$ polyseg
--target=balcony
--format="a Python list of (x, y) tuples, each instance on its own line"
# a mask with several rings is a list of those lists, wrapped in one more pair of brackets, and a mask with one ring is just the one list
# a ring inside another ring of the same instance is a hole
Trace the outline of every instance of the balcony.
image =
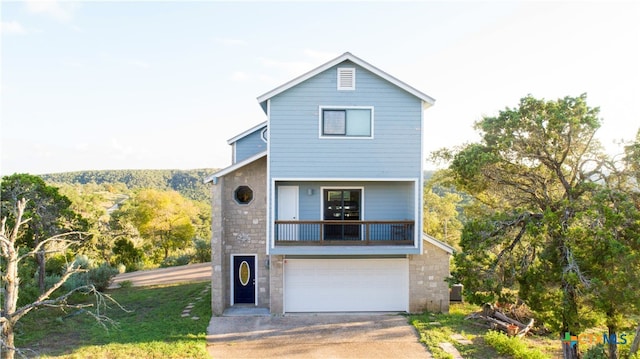
[(375, 221), (341, 220), (308, 221), (286, 220), (276, 220), (275, 225), (275, 246), (282, 246), (401, 246), (414, 246), (415, 221)]

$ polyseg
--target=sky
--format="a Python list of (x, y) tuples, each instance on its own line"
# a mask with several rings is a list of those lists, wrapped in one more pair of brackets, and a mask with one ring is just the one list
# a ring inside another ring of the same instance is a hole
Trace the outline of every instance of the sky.
[[(640, 2), (514, 1), (315, 2), (121, 1), (85, 2), (59, 1), (1, 1), (0, 127), (0, 174), (26, 173), (39, 174), (86, 170), (223, 168), (231, 164), (231, 149), (227, 140), (267, 119), (255, 98), (348, 51), (437, 100), (434, 106), (425, 111), (425, 153), (479, 139), (472, 125), (484, 116), (496, 116), (501, 109), (517, 107), (519, 100), (528, 95), (549, 100), (586, 93), (589, 106), (599, 107), (603, 124), (597, 136), (611, 153), (620, 151), (613, 142), (632, 139), (640, 126)], [(426, 168), (436, 167), (425, 161)]]

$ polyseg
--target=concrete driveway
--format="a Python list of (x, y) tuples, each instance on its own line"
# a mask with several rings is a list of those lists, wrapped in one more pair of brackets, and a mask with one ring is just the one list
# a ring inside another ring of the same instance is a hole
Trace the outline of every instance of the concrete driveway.
[(112, 282), (109, 288), (118, 288), (122, 282), (129, 281), (134, 286), (144, 286), (179, 283), (191, 282), (210, 281), (212, 276), (212, 268), (211, 263), (202, 263), (198, 264), (192, 264), (181, 266), (125, 273), (117, 275)]
[(209, 324), (207, 340), (207, 349), (214, 359), (229, 358), (433, 358), (423, 345), (419, 343), (417, 333), (404, 316), (379, 314), (301, 314), (276, 317), (268, 316), (229, 316), (213, 317)]

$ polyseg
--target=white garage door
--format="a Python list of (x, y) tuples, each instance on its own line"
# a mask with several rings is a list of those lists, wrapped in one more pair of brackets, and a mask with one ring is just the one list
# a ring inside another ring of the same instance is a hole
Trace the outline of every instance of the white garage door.
[(285, 259), (284, 280), (284, 300), (285, 312), (331, 312), (354, 311), (408, 311), (408, 263), (406, 258), (399, 259)]

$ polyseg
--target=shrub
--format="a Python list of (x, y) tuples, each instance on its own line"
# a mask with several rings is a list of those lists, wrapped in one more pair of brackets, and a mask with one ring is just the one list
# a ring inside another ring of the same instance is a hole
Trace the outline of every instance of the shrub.
[[(37, 279), (37, 266), (33, 256), (24, 259), (18, 269), (18, 274), (20, 278), (18, 302), (18, 307), (32, 302), (39, 296), (40, 292)], [(19, 250), (20, 256), (28, 250), (24, 249)]]
[(133, 287), (133, 282), (129, 280), (126, 280), (119, 283), (119, 287), (125, 289), (125, 288), (129, 288)]
[(605, 351), (605, 347), (601, 343), (588, 348), (588, 349), (585, 353), (582, 358), (585, 359), (597, 359), (606, 358)]
[(190, 256), (185, 254), (186, 255), (174, 256), (170, 256), (161, 262), (160, 267), (164, 268), (167, 267), (186, 265), (190, 263), (191, 258)]
[(542, 359), (547, 358), (543, 353), (536, 349), (531, 349), (517, 337), (509, 337), (503, 333), (495, 331), (489, 331), (484, 337), (485, 342), (495, 348), (498, 353), (505, 355), (509, 355), (516, 359)]
[(92, 267), (93, 263), (86, 255), (77, 255), (73, 263), (74, 267), (84, 269), (88, 269)]
[(53, 275), (49, 275), (45, 276), (45, 288), (50, 288), (54, 285), (60, 281), (61, 277), (60, 275), (55, 274)]
[(94, 285), (94, 286), (98, 291), (102, 291), (106, 290), (109, 286), (113, 278), (118, 274), (118, 270), (112, 267), (105, 263), (96, 268), (91, 269), (87, 273), (87, 278), (89, 283)]
[(202, 239), (194, 239), (195, 254), (193, 256), (194, 262), (199, 263), (205, 263), (211, 261), (211, 245), (210, 241)]
[(86, 273), (84, 272), (80, 272), (82, 273), (76, 273), (70, 276), (65, 283), (64, 283), (62, 288), (66, 291), (70, 291), (74, 289), (78, 288), (82, 286), (88, 285)]
[(64, 270), (68, 262), (66, 256), (63, 254), (56, 254), (47, 258), (45, 265), (45, 270), (47, 274), (52, 275), (61, 275)]
[(92, 285), (99, 291), (103, 291), (107, 289), (114, 277), (118, 274), (118, 270), (105, 263), (95, 268), (90, 269), (86, 272), (76, 273), (71, 276), (64, 284), (64, 288), (68, 291), (81, 287), (81, 286)]
[(116, 267), (118, 271), (119, 274), (125, 273), (127, 269), (125, 264), (119, 263)]

